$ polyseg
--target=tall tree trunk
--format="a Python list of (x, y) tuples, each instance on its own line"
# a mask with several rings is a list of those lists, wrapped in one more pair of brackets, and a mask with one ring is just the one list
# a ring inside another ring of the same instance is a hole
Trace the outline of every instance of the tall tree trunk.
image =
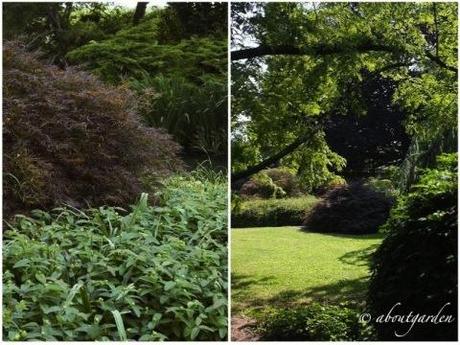
[(137, 25), (143, 19), (145, 15), (148, 2), (138, 2), (136, 6), (135, 12), (133, 16), (133, 22), (132, 20), (133, 25)]
[(49, 27), (49, 33), (46, 33), (51, 36), (51, 40), (54, 40), (56, 47), (54, 50), (53, 55), (49, 58), (49, 62), (57, 65), (63, 69), (66, 65), (66, 61), (65, 56), (69, 50), (72, 43), (68, 35), (64, 34), (70, 29), (70, 16), (73, 10), (73, 2), (66, 2), (63, 10), (62, 3), (47, 3), (47, 15), (46, 19)]

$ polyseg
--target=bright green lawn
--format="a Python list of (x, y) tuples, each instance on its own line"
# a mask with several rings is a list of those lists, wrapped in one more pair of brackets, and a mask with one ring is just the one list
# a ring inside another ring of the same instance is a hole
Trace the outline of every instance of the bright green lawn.
[(232, 229), (232, 305), (235, 312), (255, 310), (269, 306), (284, 306), (290, 303), (300, 303), (312, 301), (353, 302), (362, 303), (367, 288), (368, 266), (368, 255), (375, 250), (382, 240), (382, 235), (378, 234), (365, 236), (325, 234), (306, 232), (296, 227)]

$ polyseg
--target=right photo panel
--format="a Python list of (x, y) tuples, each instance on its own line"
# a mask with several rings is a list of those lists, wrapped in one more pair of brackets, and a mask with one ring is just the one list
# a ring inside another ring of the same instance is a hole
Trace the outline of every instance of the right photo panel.
[(300, 341), (438, 341), (457, 340), (458, 247), (457, 242), (457, 154), (458, 2), (355, 3), (307, 2), (239, 2), (231, 4), (231, 335), (233, 341), (295, 340)]

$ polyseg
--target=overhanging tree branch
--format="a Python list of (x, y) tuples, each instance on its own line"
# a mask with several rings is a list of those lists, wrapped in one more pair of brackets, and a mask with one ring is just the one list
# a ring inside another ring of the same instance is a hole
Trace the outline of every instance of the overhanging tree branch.
[[(239, 50), (230, 52), (232, 61), (244, 59), (250, 59), (270, 55), (300, 55), (321, 56), (354, 52), (363, 53), (373, 51), (392, 53), (398, 52), (398, 49), (393, 47), (379, 44), (374, 44), (370, 42), (363, 42), (353, 46), (343, 45), (318, 45), (305, 48), (301, 48), (287, 45), (271, 46), (262, 45), (258, 47)], [(458, 71), (456, 67), (448, 65), (441, 59), (427, 50), (424, 55), (441, 67), (454, 72), (457, 73)]]
[(433, 55), (432, 53), (427, 51), (425, 54), (429, 59), (437, 64), (441, 67), (454, 72), (455, 72), (457, 75), (458, 71), (457, 67), (451, 66), (447, 64), (441, 59), (437, 56)]
[(269, 55), (319, 55), (317, 56), (356, 52), (361, 52), (359, 53), (374, 51), (379, 51), (392, 53), (397, 51), (397, 49), (393, 47), (380, 44), (376, 44), (368, 41), (365, 41), (351, 46), (343, 44), (338, 44), (330, 45), (320, 44), (308, 47), (302, 48), (287, 45), (271, 46), (262, 45), (258, 47), (239, 50), (231, 52), (231, 60), (249, 59)]
[(296, 150), (300, 146), (308, 142), (312, 135), (309, 133), (301, 136), (294, 141), (283, 149), (274, 155), (264, 160), (258, 164), (248, 168), (246, 170), (232, 174), (231, 176), (232, 182), (232, 186), (236, 184), (239, 180), (245, 179), (254, 174), (268, 167), (282, 158)]

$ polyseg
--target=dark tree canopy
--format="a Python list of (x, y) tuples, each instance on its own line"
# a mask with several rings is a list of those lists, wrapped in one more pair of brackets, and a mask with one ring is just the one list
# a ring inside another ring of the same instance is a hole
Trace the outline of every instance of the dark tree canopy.
[[(337, 107), (337, 112), (329, 116), (325, 125), (326, 141), (331, 149), (347, 160), (347, 164), (341, 174), (346, 178), (354, 179), (371, 176), (375, 176), (377, 168), (387, 165), (397, 165), (401, 163), (405, 156), (410, 143), (410, 138), (403, 127), (407, 116), (398, 104), (393, 104), (392, 100), (397, 84), (390, 79), (382, 77), (378, 74), (371, 74), (364, 71), (362, 80), (356, 88), (350, 87), (350, 92), (345, 91)], [(359, 110), (351, 102), (359, 102), (361, 106)]]
[(203, 37), (208, 36), (219, 38), (227, 38), (227, 3), (191, 2), (170, 2), (166, 10), (163, 15), (165, 19), (161, 26), (162, 36), (159, 38), (163, 41), (178, 41), (182, 39), (187, 39), (193, 36)]

